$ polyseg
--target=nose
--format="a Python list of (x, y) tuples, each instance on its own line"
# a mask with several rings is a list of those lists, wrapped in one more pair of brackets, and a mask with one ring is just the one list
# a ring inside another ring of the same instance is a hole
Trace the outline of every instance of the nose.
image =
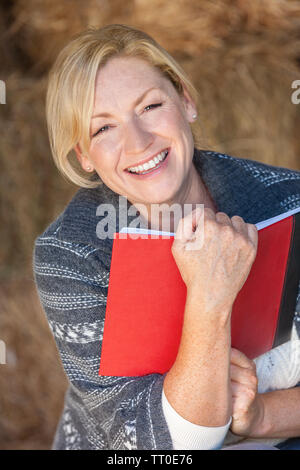
[(135, 155), (143, 153), (153, 142), (154, 138), (153, 134), (147, 130), (143, 128), (141, 124), (135, 119), (131, 119), (126, 125), (124, 129), (124, 151), (126, 155)]

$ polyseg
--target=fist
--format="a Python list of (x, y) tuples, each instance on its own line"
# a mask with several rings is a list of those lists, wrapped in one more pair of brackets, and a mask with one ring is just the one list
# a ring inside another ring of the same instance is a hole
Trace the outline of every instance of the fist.
[(258, 382), (255, 363), (249, 359), (241, 352), (231, 347), (231, 356), (230, 373), (232, 396), (232, 409), (233, 407), (232, 418), (231, 431), (235, 434), (243, 436), (249, 436), (257, 434), (257, 430), (261, 427), (264, 414), (263, 411), (263, 402), (261, 396), (257, 391)]
[(241, 217), (237, 216), (230, 217), (221, 211), (215, 214), (210, 208), (198, 208), (179, 221), (172, 248), (172, 253), (183, 280), (188, 288), (197, 292), (198, 300), (204, 311), (218, 311), (231, 310), (232, 306), (237, 295), (247, 278), (256, 255), (257, 247), (257, 230), (255, 225), (245, 223)]

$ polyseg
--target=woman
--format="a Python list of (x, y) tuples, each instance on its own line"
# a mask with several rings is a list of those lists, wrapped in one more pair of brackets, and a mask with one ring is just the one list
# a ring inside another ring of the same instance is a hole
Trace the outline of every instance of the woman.
[[(50, 73), (47, 97), (47, 118), (50, 141), (55, 163), (64, 176), (81, 187), (64, 211), (35, 241), (34, 270), (39, 295), (59, 350), (61, 359), (70, 383), (65, 399), (64, 408), (52, 449), (220, 449), (229, 429), (240, 438), (278, 438), (282, 440), (300, 435), (299, 389), (295, 388), (295, 374), (284, 391), (257, 393), (257, 379), (254, 362), (238, 351), (230, 348), (230, 315), (233, 302), (246, 279), (256, 255), (257, 231), (253, 224), (289, 209), (300, 197), (300, 173), (197, 149), (200, 145), (197, 115), (197, 93), (181, 68), (154, 40), (144, 33), (124, 25), (111, 25), (101, 29), (90, 29), (74, 38), (60, 53)], [(183, 207), (190, 203), (190, 212), (179, 220), (172, 219), (170, 229), (177, 232), (171, 251), (187, 288), (183, 330), (177, 358), (169, 372), (138, 377), (102, 377), (98, 375), (111, 256), (112, 240), (97, 237), (99, 207), (108, 203), (117, 209), (116, 231), (122, 227), (118, 204), (119, 195), (125, 196), (131, 208), (138, 210), (147, 227), (162, 229), (162, 220), (151, 213), (152, 204), (165, 204), (165, 213), (175, 203)], [(198, 249), (201, 213), (204, 221), (205, 237), (202, 249)], [(276, 367), (270, 374), (269, 389), (276, 388)], [(68, 158), (71, 149), (75, 151), (80, 167)], [(202, 214), (197, 204), (205, 205)]]

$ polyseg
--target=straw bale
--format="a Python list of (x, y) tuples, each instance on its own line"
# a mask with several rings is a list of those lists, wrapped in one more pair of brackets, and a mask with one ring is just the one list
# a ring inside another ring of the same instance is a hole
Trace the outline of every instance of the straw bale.
[(296, 34), (299, 27), (300, 7), (298, 0), (225, 0), (212, 1), (208, 0), (197, 1), (185, 0), (177, 0), (173, 2), (162, 0), (87, 0), (83, 2), (76, 0), (64, 2), (49, 0), (15, 0), (13, 10), (14, 21), (11, 27), (12, 32), (21, 36), (20, 46), (33, 61), (43, 69), (52, 63), (57, 52), (69, 38), (87, 26), (100, 26), (111, 23), (124, 23), (133, 25), (153, 35), (171, 53), (177, 53), (197, 57), (208, 48), (222, 48), (225, 44), (239, 40), (239, 33), (247, 33), (255, 37), (258, 44), (270, 43), (268, 37), (270, 33), (279, 43), (281, 34)]
[(39, 303), (33, 281), (29, 279), (0, 284), (0, 307), (1, 311), (0, 322), (1, 340), (5, 342), (6, 348), (6, 364), (0, 364), (0, 407), (1, 411), (0, 424), (0, 449), (28, 448), (50, 448), (56, 427), (62, 408), (67, 382), (58, 354), (55, 343), (44, 314)]
[(300, 169), (300, 106), (291, 103), (292, 81), (300, 79), (300, 2), (296, 0), (175, 0), (85, 0), (16, 0), (0, 3), (0, 79), (5, 80), (7, 92), (7, 104), (0, 106), (0, 156), (1, 164), (0, 183), (1, 237), (0, 244), (0, 338), (6, 342), (8, 351), (8, 363), (0, 366), (0, 448), (49, 448), (62, 406), (66, 381), (52, 336), (38, 300), (33, 283), (32, 264), (33, 240), (63, 209), (77, 188), (60, 177), (52, 161), (45, 122), (45, 97), (48, 71), (59, 51), (73, 35), (89, 26), (99, 27), (111, 23), (125, 23), (144, 30), (156, 38), (182, 65), (190, 75), (200, 93), (200, 116), (203, 132), (203, 147), (280, 166)]
[(24, 276), (24, 272), (31, 273), (31, 263), (34, 238), (40, 233), (50, 220), (55, 218), (75, 191), (75, 187), (61, 179), (52, 161), (46, 128), (44, 103), (45, 97), (46, 80), (40, 80), (24, 76), (17, 71), (6, 78), (6, 88), (7, 92), (6, 105), (1, 106), (0, 123), (1, 132), (0, 153), (1, 162), (0, 185), (0, 193), (1, 221), (3, 229), (1, 233), (1, 243), (5, 250), (0, 250), (0, 277), (6, 278)]

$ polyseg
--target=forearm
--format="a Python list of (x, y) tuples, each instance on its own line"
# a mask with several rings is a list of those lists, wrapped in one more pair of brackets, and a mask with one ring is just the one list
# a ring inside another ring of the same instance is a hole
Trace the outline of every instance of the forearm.
[(249, 437), (272, 438), (281, 438), (300, 437), (300, 387), (296, 387), (291, 389), (274, 391), (260, 395), (263, 405), (263, 420), (262, 425), (259, 426), (253, 431)]
[(230, 312), (222, 312), (222, 314), (209, 314), (202, 312), (196, 297), (188, 294), (187, 297), (181, 341), (175, 362), (165, 378), (164, 385), (164, 392), (171, 406), (185, 419), (195, 424), (206, 426), (222, 426), (228, 423), (231, 415), (230, 361)]

